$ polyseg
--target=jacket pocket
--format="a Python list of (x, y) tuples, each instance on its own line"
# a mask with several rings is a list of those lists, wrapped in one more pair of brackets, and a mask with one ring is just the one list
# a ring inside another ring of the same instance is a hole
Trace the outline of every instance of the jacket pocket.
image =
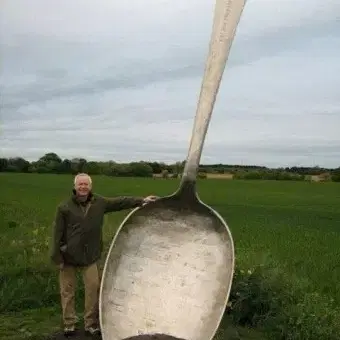
[(79, 222), (68, 227), (66, 239), (65, 238), (65, 243), (61, 248), (61, 250), (63, 254), (66, 261), (77, 262), (83, 262), (83, 231)]
[(80, 239), (81, 238), (82, 230), (80, 223), (79, 222), (68, 226), (67, 231), (66, 242), (68, 243), (76, 238)]

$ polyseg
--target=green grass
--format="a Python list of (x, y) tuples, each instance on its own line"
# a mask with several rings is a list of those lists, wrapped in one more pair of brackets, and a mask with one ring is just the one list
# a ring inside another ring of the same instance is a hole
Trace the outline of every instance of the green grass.
[[(340, 185), (336, 183), (324, 183), (257, 181), (200, 180), (198, 188), (201, 199), (216, 209), (226, 220), (231, 230), (235, 242), (237, 267), (244, 271), (253, 270), (262, 265), (277, 269), (292, 286), (301, 299), (317, 294), (324, 301), (329, 300), (340, 306)], [(60, 319), (58, 284), (56, 279), (57, 271), (49, 262), (48, 253), (48, 244), (56, 206), (62, 200), (69, 195), (72, 188), (72, 176), (58, 175), (14, 174), (0, 174), (0, 302), (0, 338), (10, 340), (26, 338), (41, 331), (48, 333), (59, 327)], [(104, 195), (166, 195), (172, 193), (178, 186), (178, 180), (144, 179), (125, 179), (102, 177), (94, 177), (94, 191)], [(107, 248), (117, 228), (127, 212), (121, 212), (107, 215), (104, 227), (104, 237)], [(227, 334), (235, 334), (229, 338), (238, 339), (264, 338), (256, 333), (245, 329), (231, 327), (227, 319), (218, 337), (227, 338)], [(78, 304), (81, 309), (83, 292), (78, 293)], [(318, 301), (311, 306), (318, 312)], [(21, 317), (19, 322), (15, 312), (20, 313)], [(17, 335), (16, 328), (21, 330)], [(298, 336), (289, 339), (300, 339)]]

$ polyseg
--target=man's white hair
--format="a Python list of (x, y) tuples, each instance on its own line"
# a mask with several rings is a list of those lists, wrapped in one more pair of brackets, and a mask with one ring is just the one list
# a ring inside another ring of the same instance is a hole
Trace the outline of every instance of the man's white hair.
[(92, 185), (92, 180), (90, 176), (86, 173), (80, 173), (76, 175), (74, 179), (74, 185), (75, 185), (79, 177), (87, 177), (89, 181), (90, 185)]

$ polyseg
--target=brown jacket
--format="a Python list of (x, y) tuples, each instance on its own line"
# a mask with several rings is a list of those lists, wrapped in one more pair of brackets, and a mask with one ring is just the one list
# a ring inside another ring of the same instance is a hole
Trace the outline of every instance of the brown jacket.
[(108, 198), (95, 194), (90, 194), (87, 201), (82, 203), (78, 201), (74, 191), (72, 197), (58, 205), (53, 228), (53, 234), (51, 248), (51, 259), (56, 264), (63, 263), (76, 266), (87, 266), (95, 262), (100, 259), (103, 247), (102, 236), (102, 227), (105, 214), (111, 212), (134, 208), (142, 205), (143, 201), (143, 197), (120, 197)]

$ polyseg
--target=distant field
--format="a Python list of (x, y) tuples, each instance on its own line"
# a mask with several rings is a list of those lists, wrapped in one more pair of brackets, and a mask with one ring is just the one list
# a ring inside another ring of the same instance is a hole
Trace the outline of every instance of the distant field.
[[(216, 179), (200, 180), (198, 190), (202, 200), (216, 209), (226, 220), (233, 234), (236, 249), (237, 267), (246, 271), (268, 262), (273, 263), (309, 291), (324, 295), (340, 303), (340, 185), (336, 183), (285, 182), (267, 181), (223, 181)], [(52, 222), (57, 204), (71, 193), (72, 176), (64, 175), (6, 174), (0, 174), (0, 302), (0, 339), (22, 339), (37, 332), (37, 322), (41, 322), (40, 329), (47, 333), (54, 328), (58, 328), (60, 319), (58, 287), (56, 277), (56, 270), (50, 265), (47, 253)], [(102, 177), (94, 177), (94, 191), (104, 195), (166, 195), (172, 193), (178, 185), (178, 180), (148, 179), (125, 179)], [(108, 215), (104, 227), (105, 242), (107, 247), (117, 228), (127, 212), (121, 212)], [(12, 315), (17, 311), (23, 315), (21, 322)], [(78, 297), (79, 306), (82, 307), (82, 292)], [(17, 334), (17, 329), (21, 329), (21, 338)]]
[(233, 179), (233, 174), (228, 173), (222, 174), (218, 174), (208, 173), (207, 176), (208, 179)]

